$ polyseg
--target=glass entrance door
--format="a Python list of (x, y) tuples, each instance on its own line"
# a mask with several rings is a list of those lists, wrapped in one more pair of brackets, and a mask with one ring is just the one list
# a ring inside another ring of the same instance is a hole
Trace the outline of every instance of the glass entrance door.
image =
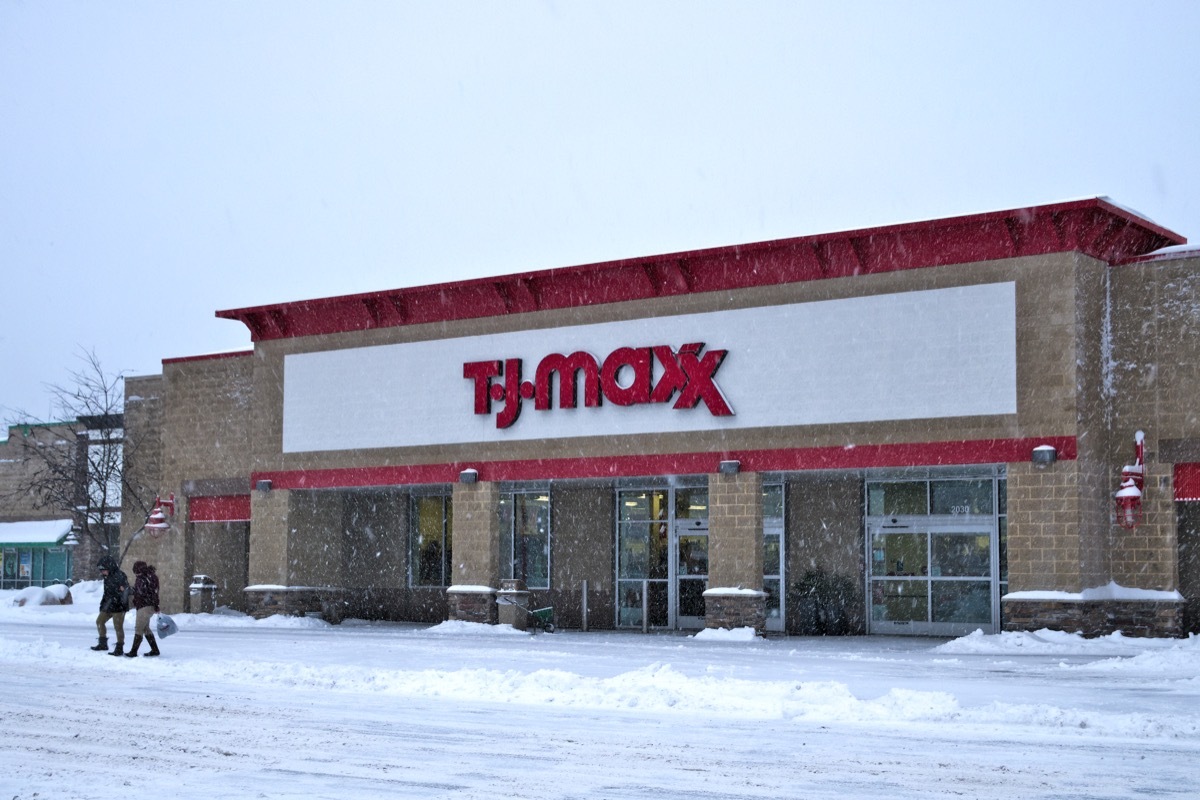
[(1000, 598), (1006, 586), (1006, 479), (994, 467), (988, 472), (947, 476), (900, 474), (867, 481), (866, 552), (867, 560), (869, 631), (877, 633), (959, 636), (981, 629), (989, 633), (1000, 629)]
[(705, 610), (703, 593), (707, 588), (708, 566), (708, 519), (676, 520), (674, 535), (674, 573), (672, 580), (675, 588), (673, 600), (674, 627), (681, 629), (698, 629), (704, 627)]
[(869, 534), (871, 571), (870, 615), (872, 632), (957, 636), (981, 629), (991, 632), (994, 628), (993, 589), (992, 574), (994, 530), (991, 525), (951, 520), (893, 518), (876, 525)]
[(620, 490), (617, 494), (617, 626), (622, 627), (639, 627), (675, 629), (696, 629), (704, 627), (704, 592), (707, 588), (708, 558), (708, 517), (707, 488), (672, 488)]

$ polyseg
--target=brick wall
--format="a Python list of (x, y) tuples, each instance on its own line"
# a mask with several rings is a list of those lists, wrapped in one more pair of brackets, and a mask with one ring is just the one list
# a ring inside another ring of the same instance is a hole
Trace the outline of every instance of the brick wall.
[(498, 588), (499, 574), (499, 524), (498, 513), (500, 493), (497, 483), (479, 482), (472, 484), (455, 483), (453, 487), (453, 530), (454, 534), (452, 576), (454, 585), (469, 585)]
[(65, 456), (75, 445), (75, 432), (69, 425), (38, 424), (34, 425), (13, 425), (7, 429), (7, 438), (0, 442), (0, 521), (48, 520), (70, 518), (69, 510), (49, 508), (42, 509), (36, 508), (36, 497), (26, 490), (39, 466), (38, 460), (26, 458), (26, 446), (59, 448)]
[(286, 584), (290, 586), (345, 586), (348, 578), (342, 544), (343, 532), (344, 494), (337, 491), (291, 491), (288, 513), (287, 576)]
[(718, 474), (709, 475), (709, 588), (739, 588), (761, 590), (763, 570), (762, 507), (762, 477), (760, 473), (742, 472), (734, 475)]
[[(815, 473), (789, 477), (785, 490), (787, 586), (783, 590), (788, 591), (810, 571), (821, 570), (829, 575), (849, 578), (858, 589), (858, 597), (865, 598), (865, 575), (863, 531), (863, 479), (858, 473)], [(795, 601), (787, 604), (786, 630), (795, 633), (803, 632), (802, 608)], [(849, 629), (851, 633), (866, 633), (865, 600), (850, 609)]]
[(589, 629), (604, 629), (614, 627), (613, 609), (615, 600), (613, 548), (610, 544), (615, 537), (615, 507), (614, 490), (610, 487), (556, 485), (551, 493), (551, 590), (547, 602), (554, 607), (555, 625), (576, 628), (582, 625), (582, 583), (586, 580), (588, 585)]
[(1080, 500), (1078, 489), (1079, 464), (1075, 461), (1061, 461), (1040, 469), (1028, 463), (1008, 464), (1007, 498), (1008, 516), (1008, 570), (1010, 591), (1049, 590), (1076, 592), (1088, 587), (1082, 585), (1079, 526)]
[(131, 490), (123, 495), (121, 535), (122, 547), (129, 546), (123, 564), (127, 572), (134, 561), (143, 560), (155, 565), (160, 581), (160, 600), (165, 612), (183, 611), (185, 596), (180, 584), (190, 580), (190, 574), (184, 577), (181, 557), (185, 516), (177, 513), (168, 534), (157, 540), (139, 531), (151, 509), (156, 496), (168, 497), (171, 491), (162, 481), (162, 433), (164, 380), (158, 375), (127, 378), (125, 382), (125, 459), (126, 481)]
[(1082, 634), (1091, 637), (1108, 635), (1118, 631), (1128, 636), (1180, 636), (1182, 632), (1183, 605), (1177, 602), (1125, 601), (1095, 601), (1083, 602), (1009, 600), (1004, 602), (1005, 618), (1004, 629), (1011, 631), (1048, 629)]
[(1200, 442), (1200, 361), (1195, 354), (1200, 351), (1200, 257), (1125, 265), (1112, 269), (1113, 401), (1113, 435), (1109, 444), (1110, 490), (1116, 490), (1120, 466), (1133, 462), (1134, 432), (1145, 431), (1146, 473), (1143, 502), (1144, 521), (1134, 532), (1113, 528), (1113, 578), (1124, 585), (1153, 589), (1174, 589), (1179, 585), (1176, 510), (1173, 500), (1173, 464), (1158, 459), (1162, 442)]
[[(163, 604), (167, 610), (181, 610), (188, 601), (187, 588), (196, 569), (193, 530), (184, 525), (188, 517), (187, 482), (237, 483), (248, 491), (251, 459), (249, 416), (252, 405), (252, 356), (238, 356), (169, 362), (164, 364), (162, 379), (161, 478), (156, 493), (164, 495), (174, 492), (177, 497), (176, 523), (169, 535), (151, 546), (143, 555), (158, 566)], [(250, 570), (254, 573), (253, 556)]]
[(290, 491), (286, 490), (256, 491), (251, 492), (251, 515), (252, 519), (249, 561), (249, 581), (251, 585), (287, 585), (290, 577), (288, 559)]

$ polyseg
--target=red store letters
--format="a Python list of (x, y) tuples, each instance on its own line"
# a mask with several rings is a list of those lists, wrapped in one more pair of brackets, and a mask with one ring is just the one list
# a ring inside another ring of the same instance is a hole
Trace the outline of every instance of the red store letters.
[[(684, 344), (677, 352), (667, 345), (640, 348), (622, 347), (615, 350), (601, 363), (589, 353), (580, 350), (569, 355), (551, 353), (538, 362), (533, 381), (522, 379), (522, 358), (464, 363), (463, 377), (474, 382), (474, 414), (491, 414), (492, 401), (504, 401), (496, 416), (496, 428), (506, 429), (516, 422), (521, 412), (523, 400), (533, 399), (535, 410), (549, 410), (554, 407), (553, 380), (558, 379), (558, 408), (568, 409), (577, 407), (578, 389), (581, 381), (584, 407), (599, 407), (604, 399), (617, 406), (668, 402), (675, 397), (674, 409), (692, 409), (702, 401), (713, 416), (730, 416), (734, 413), (715, 381), (716, 374), (727, 354), (726, 350), (704, 351), (704, 342)], [(632, 380), (622, 384), (621, 374), (632, 375)], [(655, 364), (662, 370), (655, 382)]]

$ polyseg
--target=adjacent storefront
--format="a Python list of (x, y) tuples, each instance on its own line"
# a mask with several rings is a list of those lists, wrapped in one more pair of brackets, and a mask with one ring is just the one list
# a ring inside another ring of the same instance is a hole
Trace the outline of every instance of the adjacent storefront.
[(63, 583), (70, 579), (72, 565), (71, 536), (72, 520), (38, 520), (40, 521), (0, 522), (0, 589), (14, 589)]

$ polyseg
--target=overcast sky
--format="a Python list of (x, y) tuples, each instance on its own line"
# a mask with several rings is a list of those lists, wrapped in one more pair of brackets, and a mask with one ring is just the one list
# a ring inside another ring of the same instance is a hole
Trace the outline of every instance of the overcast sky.
[(161, 359), (250, 347), (249, 333), (240, 323), (214, 318), (216, 310), (353, 293), (956, 215), (1104, 195), (1195, 242), (1200, 240), (1200, 5), (1196, 2), (616, 2), (113, 2), (0, 2), (0, 410), (9, 422), (18, 408), (41, 420), (55, 416), (45, 384), (66, 382), (82, 351), (93, 349), (109, 372), (157, 374)]

